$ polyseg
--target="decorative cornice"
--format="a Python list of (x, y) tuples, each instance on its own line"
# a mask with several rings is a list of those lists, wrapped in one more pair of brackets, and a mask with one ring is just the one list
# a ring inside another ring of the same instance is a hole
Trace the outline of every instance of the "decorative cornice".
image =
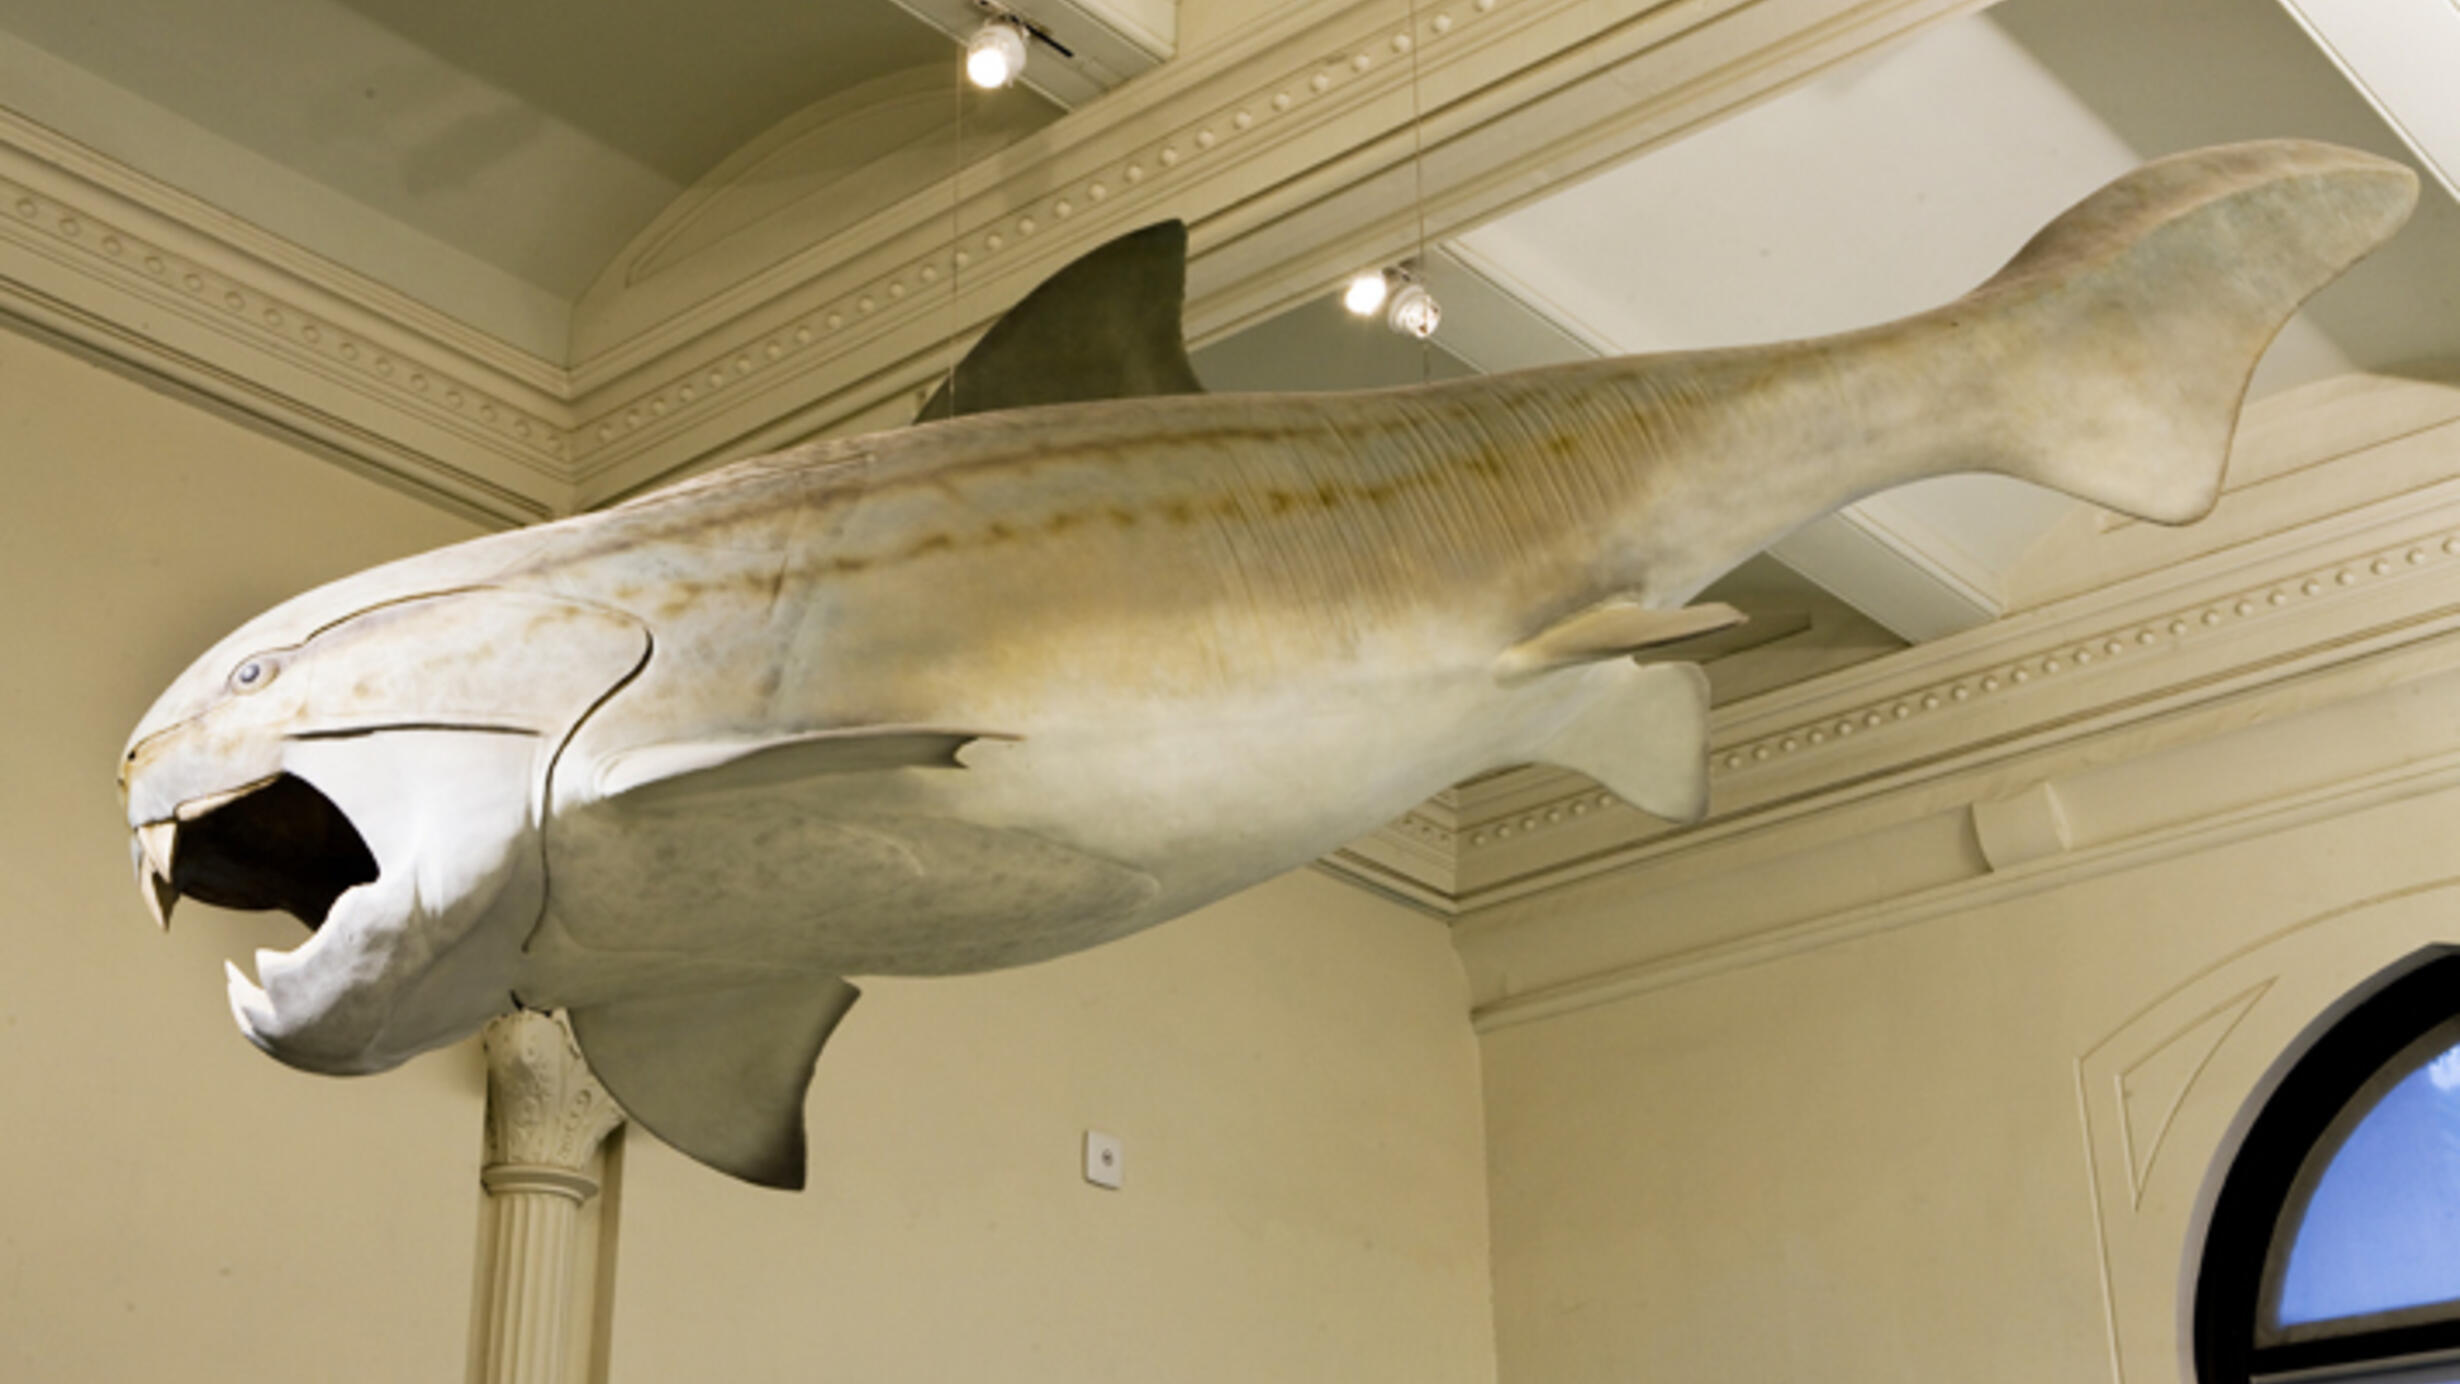
[(2235, 626), (2291, 615), (2294, 608), (2460, 556), (2460, 527), (2436, 527), (2422, 534), (2192, 602), (2002, 658), (1769, 733), (1719, 746), (1712, 759), (1712, 773), (1735, 781), (1773, 760), (1817, 758), (1825, 748), (1840, 748), (1856, 734), (1904, 727), (1917, 734), (1925, 717), (1981, 699), (2017, 694), (2035, 682), (2091, 670), (2095, 664), (2162, 655)]
[(1441, 913), (1447, 909), (1458, 886), (1453, 869), (1459, 853), (1459, 832), (1440, 803), (1432, 802), (1408, 813), (1373, 836), (1337, 850), (1322, 863), (1325, 869), (1339, 877), (1421, 908)]
[(359, 277), (5, 111), (0, 111), (0, 309), (132, 368), (162, 377), (376, 468), (454, 506), (523, 522), (553, 513), (569, 492), (565, 406), (549, 391), (560, 371), (520, 378), (502, 363), (512, 353)]
[[(2387, 543), (2365, 543), (2326, 563), (2296, 563), (2184, 602), (2145, 592), (2152, 610), (2115, 622), (2094, 622), (2084, 633), (2027, 620), (1955, 640), (1954, 658), (1892, 656), (1851, 672), (1905, 674), (1854, 690), (1818, 680), (1719, 716), (1712, 752), (1714, 818), (1700, 828), (1676, 830), (1624, 808), (1625, 843), (1533, 867), (1525, 860), (1503, 879), (1464, 869), (1460, 911), (1496, 904), (1654, 853), (1682, 849), (1971, 766), (1990, 756), (2010, 756), (2227, 696), (2246, 685), (2365, 655), (2453, 622), (2460, 608), (2460, 486), (2419, 513), (2384, 525), (2401, 535)], [(1469, 828), (1470, 849), (1503, 840), (1479, 822)], [(1567, 774), (1573, 800), (1594, 790)]]
[(23, 245), (37, 246), (94, 274), (119, 278), (160, 303), (180, 308), (246, 339), (251, 347), (301, 361), (364, 389), (405, 394), (401, 402), (436, 423), (464, 428), (474, 439), (548, 476), (561, 475), (563, 455), (561, 424), (504, 397), (509, 392), (478, 383), (479, 374), (405, 360), (364, 334), (330, 319), (341, 315), (302, 304), (311, 294), (280, 295), (260, 282), (217, 269), (110, 219), (109, 209), (78, 208), (0, 174), (0, 200), (7, 204)]

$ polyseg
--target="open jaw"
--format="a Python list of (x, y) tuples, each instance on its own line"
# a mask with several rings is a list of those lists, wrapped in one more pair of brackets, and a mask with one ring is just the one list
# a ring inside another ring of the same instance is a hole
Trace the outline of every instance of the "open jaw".
[(373, 881), (380, 875), (376, 858), (344, 812), (305, 780), (284, 772), (242, 787), (183, 803), (173, 817), (137, 828), (140, 886), (159, 923), (165, 923), (180, 896), (239, 910), (281, 910), (294, 915), (313, 931), (323, 924), (337, 898), (350, 888)]
[[(261, 949), (255, 955), (260, 982), (250, 980), (233, 961), (224, 965), (233, 1018), (250, 1043), (290, 1065), (335, 1073), (372, 1070), (354, 1044), (341, 1051), (325, 1051), (314, 1030), (331, 1035), (335, 1011), (331, 964), (310, 966), (307, 954), (356, 946), (324, 929), (342, 895), (378, 880), (382, 872), (374, 853), (344, 810), (306, 779), (284, 772), (182, 803), (170, 817), (137, 827), (134, 848), (141, 891), (163, 927), (181, 896), (241, 911), (288, 911), (316, 935), (290, 953)], [(302, 984), (312, 970), (329, 982)]]

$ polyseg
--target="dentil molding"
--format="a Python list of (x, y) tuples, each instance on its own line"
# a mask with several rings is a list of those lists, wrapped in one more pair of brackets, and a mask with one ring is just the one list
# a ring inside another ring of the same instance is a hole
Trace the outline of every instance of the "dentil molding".
[(172, 387), (443, 505), (511, 525), (609, 501), (693, 467), (848, 427), (903, 422), (911, 396), (1006, 306), (1064, 262), (1125, 229), (1175, 215), (1191, 224), (1190, 329), (1201, 338), (1259, 320), (1329, 286), (1347, 270), (1459, 231), (1981, 0), (1296, 0), (943, 179), (678, 304), (656, 293), (594, 297), (577, 312), (569, 361), (545, 361), (0, 109), (0, 312), (21, 326)]

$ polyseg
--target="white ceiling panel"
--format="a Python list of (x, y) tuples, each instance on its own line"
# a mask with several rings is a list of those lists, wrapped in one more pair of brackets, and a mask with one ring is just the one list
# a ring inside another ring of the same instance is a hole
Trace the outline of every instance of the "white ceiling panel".
[(2308, 33), (2440, 181), (2446, 191), (2460, 197), (2460, 5), (2450, 0), (2283, 0)]

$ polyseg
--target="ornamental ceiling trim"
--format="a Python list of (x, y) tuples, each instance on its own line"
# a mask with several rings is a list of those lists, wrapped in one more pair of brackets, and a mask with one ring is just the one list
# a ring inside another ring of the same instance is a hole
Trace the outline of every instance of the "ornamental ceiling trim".
[(167, 380), (452, 508), (502, 521), (525, 522), (555, 514), (570, 492), (566, 436), (570, 410), (557, 395), (561, 373), (531, 368), (485, 336), (4, 110), (0, 110), (0, 311), (141, 374)]

